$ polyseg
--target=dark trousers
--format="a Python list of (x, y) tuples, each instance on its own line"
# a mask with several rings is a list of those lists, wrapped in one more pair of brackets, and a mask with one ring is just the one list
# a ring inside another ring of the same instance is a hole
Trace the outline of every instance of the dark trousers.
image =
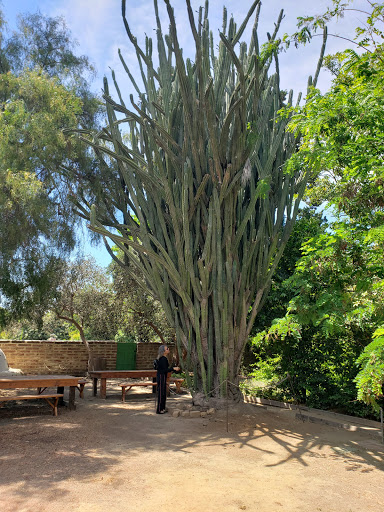
[(165, 409), (166, 399), (166, 390), (167, 374), (159, 374), (158, 372), (157, 377), (157, 405), (156, 412), (159, 413)]

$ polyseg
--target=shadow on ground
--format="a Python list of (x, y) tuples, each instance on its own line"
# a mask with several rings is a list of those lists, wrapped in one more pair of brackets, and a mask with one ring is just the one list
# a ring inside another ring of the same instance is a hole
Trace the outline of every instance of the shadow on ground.
[[(344, 431), (331, 427), (300, 422), (288, 411), (275, 412), (245, 404), (233, 407), (228, 411), (219, 411), (211, 418), (174, 418), (170, 415), (156, 415), (154, 411), (154, 396), (149, 393), (133, 393), (128, 396), (126, 403), (121, 403), (118, 393), (111, 393), (105, 401), (95, 397), (88, 392), (84, 400), (77, 400), (77, 410), (72, 412), (61, 407), (58, 417), (54, 417), (48, 412), (36, 415), (37, 408), (23, 407), (6, 408), (4, 416), (0, 408), (0, 488), (7, 485), (15, 496), (29, 496), (33, 493), (55, 496), (55, 500), (71, 491), (70, 481), (87, 482), (100, 478), (127, 458), (137, 457), (144, 453), (153, 452), (153, 459), (166, 456), (171, 457), (174, 452), (194, 453), (194, 448), (204, 446), (208, 450), (237, 447), (239, 465), (242, 451), (265, 455), (265, 467), (274, 467), (293, 461), (305, 467), (311, 458), (323, 458), (343, 460), (351, 471), (371, 472), (375, 469), (384, 470), (384, 447), (380, 442), (357, 433)], [(171, 397), (169, 404), (171, 408), (189, 397)], [(62, 489), (62, 481), (68, 481), (68, 490)], [(39, 414), (44, 411), (39, 407)]]

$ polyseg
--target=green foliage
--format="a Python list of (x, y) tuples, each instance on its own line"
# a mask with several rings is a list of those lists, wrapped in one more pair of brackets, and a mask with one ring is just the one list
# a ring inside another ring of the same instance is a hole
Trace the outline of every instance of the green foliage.
[(10, 73), (0, 76), (0, 101), (2, 109), (0, 120), (0, 210), (3, 221), (0, 226), (0, 285), (5, 306), (19, 316), (24, 311), (32, 314), (34, 301), (43, 297), (43, 292), (47, 293), (47, 286), (52, 280), (55, 269), (60, 265), (58, 257), (73, 247), (74, 240), (66, 218), (59, 213), (56, 196), (48, 190), (48, 182), (44, 183), (42, 176), (49, 168), (56, 167), (66, 152), (66, 143), (59, 128), (71, 124), (76, 124), (76, 115), (80, 108), (80, 102), (71, 92), (67, 91), (57, 82), (31, 71), (20, 78)]
[[(35, 313), (29, 315), (29, 320), (12, 320), (8, 310), (1, 310), (4, 317), (2, 337), (14, 339), (32, 339), (46, 339), (53, 335), (59, 339), (87, 340), (92, 339), (115, 339), (120, 342), (151, 341), (174, 342), (174, 331), (169, 328), (159, 303), (147, 294), (143, 293), (136, 283), (126, 274), (125, 269), (112, 263), (110, 271), (97, 266), (93, 259), (81, 259), (63, 264), (60, 260), (60, 265), (52, 272), (51, 281), (45, 285), (48, 289), (45, 294), (43, 288), (44, 280), (39, 279), (39, 283), (31, 290), (41, 290), (44, 300), (30, 297), (31, 309)], [(16, 289), (15, 298), (24, 297), (23, 302), (24, 306), (26, 301), (25, 295), (32, 292), (26, 289), (23, 296), (22, 290)]]
[(326, 201), (362, 224), (374, 227), (383, 223), (382, 209), (384, 205), (382, 198), (384, 181), (382, 161), (384, 126), (382, 112), (384, 104), (384, 94), (382, 88), (382, 83), (384, 76), (384, 68), (374, 53), (361, 56), (352, 53), (339, 56), (338, 60), (342, 62), (342, 67), (330, 91), (322, 96), (318, 90), (313, 90), (305, 107), (298, 112), (291, 124), (291, 129), (298, 130), (304, 135), (301, 150), (301, 156), (307, 164), (321, 171), (321, 179), (314, 183), (308, 193), (308, 198), (315, 202)]
[(8, 319), (3, 330), (0, 333), (0, 339), (11, 339), (20, 340), (33, 339), (44, 340), (48, 339), (52, 336), (61, 340), (69, 339), (68, 323), (59, 321), (52, 312), (48, 312), (43, 316), (41, 324), (34, 319), (29, 320), (25, 319), (20, 320)]
[(46, 171), (57, 172), (61, 163), (68, 156), (67, 143), (62, 132), (63, 128), (77, 125), (77, 118), (82, 109), (82, 103), (72, 90), (68, 90), (61, 84), (57, 78), (50, 78), (44, 73), (33, 71), (26, 71), (20, 77), (10, 73), (0, 75), (0, 93), (2, 112), (0, 128), (1, 139), (0, 152), (0, 158), (1, 166), (4, 171), (8, 169), (15, 173), (21, 171), (35, 174), (35, 178), (40, 181), (43, 188)]
[[(325, 205), (335, 218), (327, 229), (303, 244), (301, 257), (294, 273), (284, 284), (293, 294), (284, 317), (277, 320), (255, 338), (257, 353), (272, 357), (281, 356), (281, 367), (294, 376), (300, 398), (306, 403), (319, 404), (323, 407), (341, 407), (345, 410), (360, 414), (366, 413), (368, 408), (355, 402), (354, 378), (358, 386), (358, 398), (377, 408), (377, 402), (380, 397), (383, 371), (379, 341), (369, 345), (372, 335), (384, 319), (383, 221), (384, 217), (383, 186), (383, 92), (382, 87), (384, 67), (381, 25), (383, 21), (384, 5), (373, 3), (365, 27), (357, 29), (356, 43), (366, 51), (358, 55), (350, 49), (327, 59), (325, 64), (335, 75), (330, 91), (323, 95), (316, 89), (310, 89), (306, 105), (297, 109), (290, 123), (290, 129), (302, 137), (301, 149), (288, 164), (288, 169), (294, 169), (301, 165), (310, 166), (314, 174), (305, 198), (313, 205)], [(345, 13), (348, 3), (335, 2), (325, 15), (300, 20), (302, 31), (297, 33), (296, 42), (305, 40), (329, 19)], [(362, 368), (357, 377), (356, 358)], [(273, 340), (279, 340), (280, 345), (271, 346)]]
[(114, 338), (116, 342), (123, 343), (132, 343), (136, 341), (134, 336), (130, 334), (127, 334), (121, 329), (120, 328)]
[[(266, 361), (265, 359), (258, 358), (257, 363), (255, 363), (253, 371), (248, 374), (252, 377), (257, 381), (262, 382), (266, 385), (264, 387), (268, 388), (273, 385), (273, 382), (279, 374), (281, 367), (281, 355), (277, 355), (273, 357), (269, 357)], [(258, 340), (253, 337), (252, 342), (255, 346), (259, 346)]]
[(295, 313), (299, 322), (316, 326), (320, 328), (325, 336), (334, 334), (345, 329), (354, 327), (358, 328), (372, 326), (383, 316), (383, 312), (381, 248), (373, 245), (367, 246), (361, 233), (347, 229), (341, 223), (334, 233), (326, 233), (310, 241), (303, 246), (303, 257), (299, 260), (295, 274), (289, 282), (299, 292), (291, 302), (288, 310), (288, 314)]
[(252, 335), (264, 330), (266, 326), (270, 326), (277, 317), (282, 322), (285, 314), (288, 302), (295, 296), (295, 289), (288, 280), (294, 273), (296, 264), (302, 255), (301, 248), (302, 244), (313, 238), (326, 230), (327, 225), (321, 214), (315, 212), (314, 208), (306, 208), (299, 211), (295, 225), (279, 264), (273, 277), (270, 291), (260, 312), (257, 317), (252, 331)]
[[(77, 329), (75, 325), (70, 325), (68, 332), (69, 340), (77, 341), (81, 341), (81, 337), (78, 327)], [(84, 332), (84, 336), (86, 339), (90, 339), (87, 335), (87, 330), (85, 327), (83, 331)]]
[(1, 302), (8, 314), (5, 318), (9, 320), (24, 317), (35, 321), (39, 329), (41, 328), (43, 315), (48, 307), (58, 281), (62, 267), (62, 260), (51, 254), (46, 252), (37, 253), (32, 245), (28, 251), (22, 251), (26, 258), (20, 262), (14, 259), (11, 263), (7, 265), (3, 263), (0, 276), (0, 287), (6, 291), (6, 296), (1, 295)]
[(112, 285), (103, 268), (97, 266), (93, 258), (87, 258), (67, 263), (58, 286), (56, 296), (51, 306), (57, 317), (72, 324), (72, 328), (69, 333), (72, 339), (74, 338), (73, 327), (79, 334), (80, 338), (89, 349), (86, 338), (90, 336), (95, 339), (112, 339), (117, 330), (117, 318), (119, 314), (115, 307), (113, 299)]
[(176, 373), (172, 373), (171, 377), (179, 379), (184, 379), (182, 383), (181, 382), (181, 386), (185, 388), (189, 388), (191, 390), (195, 389), (194, 388), (194, 380), (193, 376), (189, 376), (189, 378), (187, 378), (187, 376), (185, 372), (180, 372)]
[[(300, 333), (296, 336), (286, 336), (283, 341), (280, 337), (268, 336), (262, 343), (260, 338), (254, 340), (257, 355), (256, 370), (253, 374), (256, 380), (264, 381), (262, 386), (257, 387), (253, 392), (265, 397), (299, 402), (308, 406), (323, 409), (328, 409), (349, 414), (365, 416), (370, 414), (369, 408), (356, 401), (356, 388), (354, 382), (357, 372), (355, 363), (364, 345), (364, 340), (370, 339), (366, 332), (358, 331), (341, 333), (336, 336), (324, 336), (322, 332), (312, 327), (301, 326)], [(289, 375), (281, 384), (274, 385)]]
[[(252, 338), (257, 359), (268, 361), (280, 356), (280, 367), (275, 371), (278, 379), (289, 373), (293, 380), (298, 398), (302, 403), (315, 407), (336, 409), (355, 414), (367, 414), (367, 408), (355, 403), (356, 389), (354, 382), (357, 372), (355, 361), (370, 340), (376, 325), (383, 321), (383, 314), (382, 249), (372, 244), (366, 247), (364, 237), (340, 224), (335, 233), (323, 232), (303, 245), (303, 257), (298, 260), (294, 274), (283, 283), (293, 295), (288, 305), (286, 315), (273, 321), (270, 327), (259, 332)], [(292, 395), (292, 389), (282, 386), (280, 390), (286, 398)], [(359, 392), (359, 399), (365, 395)]]
[(19, 327), (18, 331), (13, 330), (13, 335), (10, 336), (11, 339), (28, 340), (44, 340), (48, 339), (49, 335), (47, 331), (43, 328), (44, 329), (39, 329), (32, 323), (28, 323), (24, 321)]
[(144, 294), (138, 286), (122, 268), (116, 264), (111, 264), (110, 270), (106, 271), (102, 268), (97, 266), (92, 258), (83, 258), (67, 264), (58, 287), (56, 297), (51, 306), (57, 317), (70, 323), (71, 327), (69, 333), (72, 339), (80, 339), (86, 344), (86, 339), (115, 339), (120, 342), (161, 340), (165, 343), (173, 339), (173, 333), (164, 319), (164, 315), (158, 303), (149, 296)]
[[(382, 113), (384, 98), (382, 87), (384, 75), (384, 65), (382, 37), (382, 28), (384, 21), (384, 4), (370, 3), (370, 10), (367, 14), (365, 25), (356, 29), (355, 43), (365, 50), (358, 54), (350, 49), (326, 58), (326, 66), (335, 74), (331, 89), (324, 95), (312, 87), (305, 105), (297, 110), (290, 123), (290, 129), (300, 132), (302, 136), (302, 146), (296, 158), (312, 167), (316, 173), (307, 197), (315, 204), (326, 202), (349, 216), (349, 221), (366, 230), (380, 226), (383, 222), (383, 168), (382, 163), (384, 126)], [(350, 2), (333, 1), (333, 6), (322, 16), (300, 19), (300, 25), (314, 32), (323, 26), (328, 19), (343, 16), (345, 12), (354, 9), (347, 7)]]
[(86, 151), (77, 144), (69, 146), (63, 135), (63, 128), (95, 126), (100, 106), (99, 101), (90, 93), (88, 83), (85, 78), (87, 71), (93, 71), (84, 57), (76, 57), (72, 50), (71, 36), (61, 18), (47, 18), (39, 14), (21, 16), (19, 29), (10, 38), (6, 39), (3, 23), (0, 28), (0, 213), (3, 221), (0, 225), (0, 288), (2, 305), (17, 316), (32, 316), (37, 309), (41, 317), (55, 288), (54, 268), (60, 266), (59, 260), (73, 249), (75, 242), (75, 228), (78, 223), (73, 214), (70, 199), (74, 185), (68, 183), (69, 169), (72, 174), (88, 173), (93, 164)]
[(86, 75), (94, 74), (94, 70), (86, 56), (77, 56), (74, 52), (77, 43), (72, 39), (71, 34), (66, 24), (64, 17), (47, 17), (38, 12), (31, 14), (18, 15), (18, 29), (10, 38), (6, 40), (2, 48), (2, 52), (16, 74), (20, 74), (26, 69), (36, 69), (43, 70), (51, 77), (60, 76), (62, 80), (73, 83), (84, 82)]
[[(137, 271), (134, 279), (128, 271), (126, 266), (122, 266), (115, 261), (110, 264), (110, 269), (113, 281), (113, 289), (115, 293), (114, 303), (115, 307), (120, 313), (121, 317), (120, 328), (115, 338), (120, 337), (142, 342), (159, 341), (163, 343), (174, 342), (175, 334), (174, 330), (170, 327), (160, 303), (145, 290), (144, 276)], [(114, 255), (118, 255), (119, 251), (115, 248)]]
[(384, 20), (384, 5), (380, 3), (369, 1), (369, 11), (364, 11), (358, 8), (356, 10), (353, 5), (353, 0), (332, 0), (332, 5), (328, 7), (325, 13), (313, 16), (308, 16), (298, 17), (298, 31), (290, 36), (284, 35), (283, 40), (288, 47), (292, 41), (296, 46), (308, 43), (311, 39), (319, 30), (322, 31), (330, 20), (336, 20), (343, 19), (348, 11), (356, 12), (360, 14), (365, 14), (365, 20), (362, 26), (355, 27), (355, 37), (346, 37), (335, 34), (329, 34), (334, 37), (340, 37), (367, 51), (376, 46), (377, 40), (382, 40), (384, 35), (380, 25)]
[(355, 379), (358, 390), (358, 399), (370, 405), (378, 412), (380, 408), (384, 406), (384, 391), (383, 387), (384, 383), (384, 328), (380, 326), (373, 334), (373, 341), (368, 345), (365, 348), (357, 360), (357, 363), (361, 368)]
[(55, 337), (56, 339), (63, 340), (70, 339), (69, 334), (69, 323), (58, 320), (53, 311), (49, 311), (44, 314), (43, 320), (43, 328), (46, 333), (48, 333), (48, 337)]

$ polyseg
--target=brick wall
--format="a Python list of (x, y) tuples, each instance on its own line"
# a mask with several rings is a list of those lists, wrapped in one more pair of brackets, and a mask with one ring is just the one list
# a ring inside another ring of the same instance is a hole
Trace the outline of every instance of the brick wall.
[[(159, 343), (138, 343), (137, 347), (136, 360), (136, 369), (149, 369), (153, 368), (153, 361), (158, 355)], [(173, 345), (169, 345), (170, 353), (168, 358), (171, 364), (173, 360), (176, 355), (175, 347)]]
[[(88, 355), (82, 341), (69, 341), (27, 340), (23, 341), (7, 340), (0, 340), (0, 347), (5, 354), (8, 364), (11, 368), (17, 368), (22, 370), (26, 374), (70, 374), (76, 376), (83, 376), (87, 370)], [(90, 341), (91, 350), (95, 357), (101, 357), (106, 359), (106, 369), (116, 369), (116, 359), (117, 345), (115, 341)]]
[(160, 345), (157, 343), (140, 343), (137, 345), (136, 360), (136, 369), (149, 369), (153, 367), (153, 360), (157, 357), (158, 349)]
[[(9, 367), (20, 369), (26, 374), (68, 374), (76, 376), (82, 376), (86, 373), (88, 359), (86, 349), (81, 341), (71, 341), (27, 340), (23, 341), (7, 340), (0, 340), (0, 348), (4, 351)], [(94, 356), (104, 358), (106, 362), (106, 369), (111, 370), (116, 369), (117, 342), (113, 341), (89, 341)], [(137, 343), (136, 369), (152, 369), (153, 361), (157, 356), (159, 343)], [(171, 363), (176, 350), (170, 345), (171, 352), (169, 359)]]

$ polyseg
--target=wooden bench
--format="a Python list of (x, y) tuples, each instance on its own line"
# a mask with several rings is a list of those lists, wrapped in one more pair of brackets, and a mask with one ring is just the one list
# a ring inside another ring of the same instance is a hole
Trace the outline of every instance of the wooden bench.
[(125, 402), (125, 398), (126, 392), (127, 392), (134, 386), (156, 386), (158, 382), (144, 381), (139, 381), (141, 382), (137, 382), (121, 383), (120, 385), (122, 389), (122, 401)]
[[(0, 408), (2, 404), (1, 402), (12, 401), (24, 400), (35, 399), (41, 399), (41, 398), (45, 399), (48, 404), (52, 407), (54, 416), (57, 416), (57, 407), (59, 399), (63, 398), (63, 394), (54, 394), (45, 394), (29, 395), (7, 396), (0, 396)], [(49, 399), (55, 399), (52, 401)]]
[[(78, 380), (78, 384), (76, 387), (79, 391), (79, 395), (83, 400), (84, 396), (84, 390), (85, 384), (88, 382), (84, 379), (80, 379)], [(38, 387), (37, 390), (37, 392), (39, 395), (43, 393), (47, 388), (45, 386), (44, 388)]]
[[(122, 401), (125, 402), (125, 396), (126, 394), (132, 387), (137, 386), (156, 386), (158, 382), (144, 381), (140, 381), (136, 382), (131, 382), (121, 383), (120, 385), (122, 389)], [(179, 393), (181, 392), (181, 385), (184, 381), (184, 379), (180, 378), (170, 378), (169, 383), (174, 383), (176, 386), (176, 392)], [(167, 384), (168, 386), (168, 381)]]

